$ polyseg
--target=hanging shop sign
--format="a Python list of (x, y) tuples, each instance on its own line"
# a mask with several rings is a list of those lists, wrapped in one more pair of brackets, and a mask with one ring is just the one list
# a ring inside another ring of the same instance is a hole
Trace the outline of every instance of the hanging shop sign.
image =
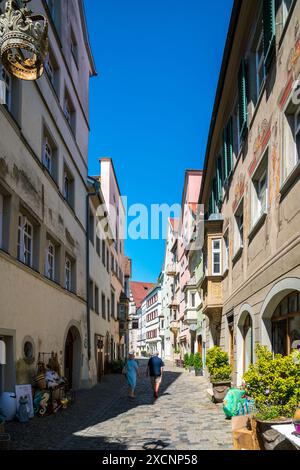
[(48, 51), (48, 23), (45, 17), (39, 14), (35, 15), (32, 11), (28, 9), (27, 4), (32, 0), (12, 0), (6, 1), (4, 13), (0, 17), (0, 56), (2, 64), (6, 70), (8, 72), (17, 78), (25, 80), (35, 80), (41, 77), (44, 71), (44, 64)]

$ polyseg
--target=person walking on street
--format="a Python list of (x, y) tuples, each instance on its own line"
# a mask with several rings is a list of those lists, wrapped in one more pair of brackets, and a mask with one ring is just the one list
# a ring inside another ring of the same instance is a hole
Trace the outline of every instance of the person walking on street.
[(154, 393), (154, 398), (157, 399), (158, 397), (159, 389), (161, 384), (162, 378), (163, 373), (164, 363), (160, 357), (158, 352), (155, 352), (148, 362), (147, 372), (147, 376), (150, 376), (151, 381)]
[(135, 356), (134, 352), (130, 352), (132, 353), (129, 353), (129, 357), (126, 366), (126, 376), (129, 387), (129, 397), (133, 399), (135, 398), (135, 391), (137, 380), (137, 376), (140, 377), (139, 368), (137, 361), (135, 360)]

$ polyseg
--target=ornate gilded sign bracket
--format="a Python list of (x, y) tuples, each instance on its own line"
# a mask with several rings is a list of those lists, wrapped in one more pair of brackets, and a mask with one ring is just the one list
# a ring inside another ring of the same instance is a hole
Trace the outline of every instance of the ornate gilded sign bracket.
[(45, 17), (41, 15), (34, 15), (32, 11), (28, 9), (27, 4), (32, 0), (10, 0), (6, 1), (4, 14), (0, 15), (0, 55), (1, 61), (5, 69), (14, 76), (23, 80), (36, 80), (42, 76), (44, 69), (44, 64), (48, 51), (48, 23)]

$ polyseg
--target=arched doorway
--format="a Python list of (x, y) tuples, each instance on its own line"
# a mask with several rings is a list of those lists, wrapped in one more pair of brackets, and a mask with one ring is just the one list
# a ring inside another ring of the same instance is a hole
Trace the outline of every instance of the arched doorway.
[(241, 385), (244, 373), (248, 370), (250, 365), (254, 363), (254, 345), (253, 324), (251, 307), (248, 304), (242, 307), (240, 316), (238, 321), (237, 328), (237, 386)]
[(280, 302), (275, 310), (271, 319), (272, 325), (272, 351), (276, 354), (289, 355), (295, 342), (300, 340), (300, 293), (296, 291), (288, 295)]
[(203, 348), (202, 335), (198, 335), (197, 340), (197, 351), (202, 357), (203, 355)]
[(261, 310), (262, 325), (261, 338), (261, 344), (265, 345), (274, 353), (290, 354), (293, 342), (297, 340), (297, 337), (300, 333), (300, 322), (299, 318), (300, 308), (300, 301), (299, 297), (300, 289), (300, 278), (286, 278), (275, 284), (267, 296)]
[(65, 376), (67, 379), (69, 388), (76, 389), (80, 388), (80, 381), (81, 359), (81, 341), (80, 334), (78, 330), (74, 325), (69, 330), (66, 338), (65, 345), (65, 360), (64, 362)]

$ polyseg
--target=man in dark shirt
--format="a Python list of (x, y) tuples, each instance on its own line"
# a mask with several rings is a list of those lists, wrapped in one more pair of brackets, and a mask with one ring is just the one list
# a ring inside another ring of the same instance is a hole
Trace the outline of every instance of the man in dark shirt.
[(150, 376), (151, 381), (154, 392), (154, 398), (157, 399), (158, 397), (159, 388), (162, 380), (163, 369), (164, 367), (164, 363), (160, 357), (159, 359), (159, 353), (157, 352), (149, 359), (148, 363), (147, 372), (147, 376), (151, 375)]

